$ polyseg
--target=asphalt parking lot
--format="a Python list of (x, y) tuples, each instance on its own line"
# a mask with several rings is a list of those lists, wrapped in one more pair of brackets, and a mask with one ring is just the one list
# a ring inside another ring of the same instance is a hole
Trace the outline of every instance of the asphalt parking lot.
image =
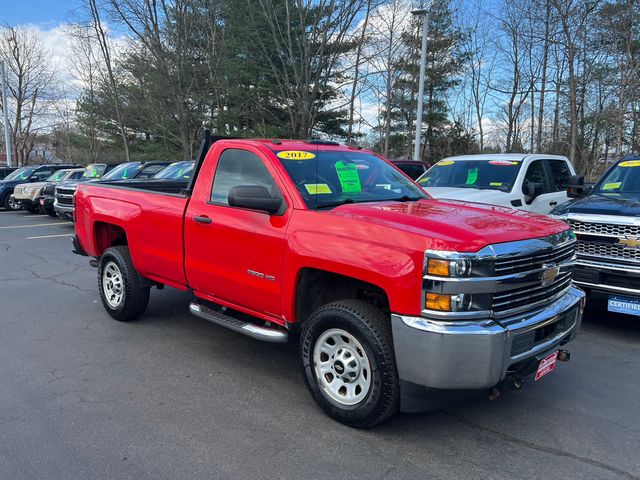
[(494, 402), (480, 397), (429, 414), (399, 415), (374, 430), (358, 431), (332, 421), (317, 408), (305, 388), (298, 368), (295, 345), (263, 344), (188, 315), (189, 295), (169, 289), (152, 291), (150, 306), (142, 320), (127, 324), (110, 320), (99, 301), (95, 272), (86, 259), (70, 252), (71, 223), (20, 212), (0, 212), (0, 479), (135, 479), (263, 478), (570, 479), (640, 479), (640, 318), (618, 316), (596, 309), (588, 310), (581, 335), (570, 347), (573, 359), (539, 382), (528, 381), (522, 393), (506, 391)]

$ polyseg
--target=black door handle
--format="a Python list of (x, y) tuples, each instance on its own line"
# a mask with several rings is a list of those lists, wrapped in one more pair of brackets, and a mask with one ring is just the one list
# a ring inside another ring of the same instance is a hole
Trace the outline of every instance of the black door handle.
[(212, 219), (205, 215), (201, 216), (196, 216), (193, 218), (196, 222), (204, 224), (210, 224), (212, 223)]
[(553, 206), (555, 206), (559, 203), (556, 201), (552, 201), (548, 203), (550, 204), (548, 205)]

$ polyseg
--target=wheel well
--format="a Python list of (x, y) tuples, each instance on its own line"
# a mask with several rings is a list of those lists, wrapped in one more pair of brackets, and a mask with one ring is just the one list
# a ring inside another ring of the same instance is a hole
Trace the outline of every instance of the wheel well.
[(376, 285), (346, 276), (316, 269), (303, 269), (299, 274), (296, 291), (295, 308), (295, 321), (299, 325), (308, 319), (311, 314), (323, 305), (345, 299), (359, 299), (365, 301), (386, 313), (390, 312), (388, 296), (384, 290)]
[(100, 222), (96, 222), (94, 226), (94, 231), (95, 243), (98, 254), (101, 255), (108, 247), (123, 245), (127, 245), (128, 243), (125, 230), (121, 227), (116, 225)]

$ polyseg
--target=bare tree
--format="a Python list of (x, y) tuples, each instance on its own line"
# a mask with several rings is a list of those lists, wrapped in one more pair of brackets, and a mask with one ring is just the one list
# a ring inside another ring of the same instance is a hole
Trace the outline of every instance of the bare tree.
[(9, 104), (9, 110), (13, 113), (12, 117), (11, 134), (15, 157), (18, 165), (26, 165), (35, 143), (38, 133), (50, 127), (51, 115), (55, 114), (55, 104), (58, 99), (56, 92), (56, 71), (52, 63), (51, 57), (34, 33), (15, 27), (5, 27), (0, 32), (0, 58), (5, 61), (8, 76)]
[[(96, 98), (100, 80), (104, 73), (100, 68), (101, 61), (97, 58), (100, 48), (92, 27), (77, 25), (70, 29), (69, 33), (74, 40), (71, 49), (74, 59), (73, 66), (75, 78), (80, 81), (83, 87), (82, 96), (87, 106), (85, 125), (88, 127), (85, 133), (88, 139), (89, 149), (89, 162), (97, 162), (100, 145), (98, 130), (98, 115)], [(127, 144), (125, 136), (124, 142), (125, 148)]]
[(114, 62), (111, 42), (107, 30), (103, 23), (100, 10), (96, 0), (86, 0), (86, 4), (90, 12), (91, 18), (91, 25), (102, 56), (106, 77), (109, 87), (109, 91), (112, 101), (118, 124), (118, 129), (122, 139), (124, 155), (127, 162), (130, 161), (129, 145), (127, 135), (122, 108), (122, 102), (118, 86), (114, 72)]

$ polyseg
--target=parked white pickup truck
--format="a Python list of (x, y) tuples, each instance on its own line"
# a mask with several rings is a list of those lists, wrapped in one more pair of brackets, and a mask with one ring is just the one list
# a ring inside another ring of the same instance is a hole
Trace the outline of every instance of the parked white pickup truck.
[(536, 154), (482, 154), (451, 157), (440, 160), (416, 180), (432, 197), (439, 198), (454, 199), (499, 205), (522, 209), (542, 214), (547, 214), (558, 205), (567, 201), (567, 189), (570, 176), (575, 175), (574, 167), (567, 158), (563, 156)]

